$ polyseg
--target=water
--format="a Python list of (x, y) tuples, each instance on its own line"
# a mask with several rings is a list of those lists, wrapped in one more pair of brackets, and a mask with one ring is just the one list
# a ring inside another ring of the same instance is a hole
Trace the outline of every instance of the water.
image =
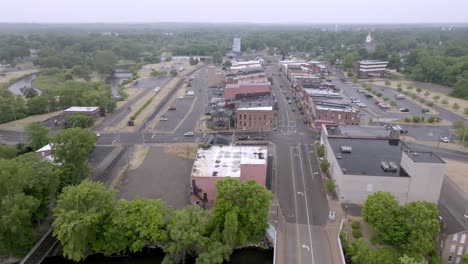
[[(88, 257), (87, 261), (79, 262), (82, 264), (160, 264), (164, 258), (164, 254), (161, 249), (146, 249), (141, 253), (132, 256), (122, 257), (104, 257), (101, 255), (95, 255)], [(267, 250), (252, 248), (246, 248), (239, 250), (235, 250), (231, 256), (230, 261), (223, 264), (269, 264), (273, 263), (273, 250)], [(48, 257), (41, 264), (77, 264), (62, 257)], [(194, 260), (185, 262), (188, 264), (193, 264)]]
[[(26, 88), (30, 88), (32, 87), (32, 83), (33, 81), (37, 76), (36, 74), (32, 74), (32, 75), (27, 76), (15, 82), (8, 87), (8, 90), (14, 94), (17, 95), (23, 95), (21, 91), (21, 88), (26, 87)], [(36, 90), (39, 95), (41, 94), (41, 91), (35, 88), (33, 89)]]
[(129, 79), (132, 75), (133, 74), (129, 71), (125, 69), (116, 69), (113, 75), (109, 78), (109, 82), (112, 88), (112, 97), (115, 98), (120, 98), (121, 95), (119, 93), (119, 85), (125, 80)]

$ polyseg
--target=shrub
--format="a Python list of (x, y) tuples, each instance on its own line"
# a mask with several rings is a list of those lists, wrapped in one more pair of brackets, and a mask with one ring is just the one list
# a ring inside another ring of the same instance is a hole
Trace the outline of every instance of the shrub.
[(411, 97), (414, 101), (417, 97), (415, 94), (412, 94)]
[(423, 104), (426, 102), (424, 99), (420, 99), (419, 102)]
[(413, 116), (412, 119), (413, 122), (416, 123), (420, 123), (421, 119), (419, 116)]
[(322, 172), (327, 173), (328, 173), (329, 167), (330, 167), (330, 163), (326, 160), (322, 161), (320, 164), (320, 168)]
[(385, 80), (385, 85), (391, 85), (391, 82), (389, 80)]
[(436, 101), (440, 99), (440, 96), (436, 95), (437, 96), (433, 96), (432, 99)]
[(389, 100), (389, 98), (385, 97), (383, 99), (385, 102)]
[(431, 117), (433, 116), (429, 117), (427, 121), (429, 122), (427, 123), (431, 123), (431, 124), (435, 122), (435, 117)]
[(325, 185), (328, 192), (334, 192), (335, 190), (335, 181), (333, 179), (329, 178), (326, 181)]
[(400, 83), (398, 83), (397, 86), (397, 88), (402, 88), (402, 84)]
[(398, 88), (397, 89), (398, 92), (402, 92), (403, 89), (400, 87)]
[(406, 91), (403, 92), (404, 95), (408, 95), (410, 93)]
[(351, 225), (352, 229), (360, 229), (360, 222), (358, 221), (353, 221)]
[(434, 105), (433, 102), (427, 102), (426, 105), (430, 107), (432, 107)]
[(411, 121), (413, 120), (409, 117), (407, 117), (403, 120), (407, 123), (413, 122)]
[(407, 88), (409, 90), (413, 90), (413, 86), (412, 85), (408, 85)]
[(461, 106), (457, 103), (454, 103), (452, 107), (453, 107), (454, 110), (458, 110), (460, 107)]
[(464, 108), (464, 115), (467, 116), (468, 116), (468, 108)]
[(427, 90), (424, 94), (424, 96), (428, 97), (430, 94)]
[(396, 107), (397, 105), (396, 101), (391, 101), (390, 104), (392, 107)]
[(419, 87), (417, 87), (416, 90), (417, 93), (419, 93), (423, 90)]
[(382, 97), (382, 93), (377, 93), (375, 94), (379, 97)]
[(445, 98), (443, 98), (441, 102), (443, 105), (447, 105), (448, 104), (448, 100)]
[(358, 239), (362, 237), (362, 233), (360, 229), (353, 229), (352, 232), (353, 237), (356, 239)]
[(423, 116), (422, 115), (421, 120), (422, 123), (425, 122), (425, 117)]

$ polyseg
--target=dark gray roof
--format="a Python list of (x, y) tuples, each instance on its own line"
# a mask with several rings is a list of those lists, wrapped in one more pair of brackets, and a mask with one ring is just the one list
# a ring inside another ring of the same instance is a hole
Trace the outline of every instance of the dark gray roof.
[(432, 163), (445, 163), (445, 162), (432, 152), (428, 152), (422, 151), (424, 152), (415, 151), (411, 150), (408, 146), (404, 144), (402, 148), (403, 150), (404, 151), (408, 153), (409, 158), (411, 158), (413, 162)]
[[(328, 139), (335, 156), (341, 156), (341, 160), (337, 158), (338, 163), (345, 174), (354, 175), (388, 176), (392, 177), (408, 177), (408, 174), (402, 169), (400, 165), (402, 154), (401, 148), (402, 144), (401, 140), (378, 139), (345, 138), (337, 138), (329, 137)], [(381, 167), (381, 161), (390, 162), (394, 162), (398, 167), (397, 172), (385, 172)], [(352, 148), (352, 153), (341, 153), (341, 146), (348, 146)]]
[(449, 208), (447, 208), (444, 204), (440, 203), (439, 204), (439, 216), (442, 217), (442, 226), (441, 231), (445, 233), (446, 235), (450, 235), (468, 230), (468, 224), (467, 222), (463, 222), (463, 220), (459, 221), (452, 213)]
[(375, 126), (355, 125), (326, 125), (327, 131), (329, 135), (349, 136), (356, 137), (389, 137), (390, 132), (386, 130), (383, 126)]

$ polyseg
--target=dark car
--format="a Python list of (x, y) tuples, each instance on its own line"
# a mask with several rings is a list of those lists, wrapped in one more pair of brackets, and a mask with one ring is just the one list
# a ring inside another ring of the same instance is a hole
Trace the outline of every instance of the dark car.
[(176, 109), (176, 107), (172, 107), (167, 110), (175, 111)]
[(240, 141), (247, 140), (250, 138), (248, 136), (240, 136), (236, 139)]
[(400, 110), (399, 108), (400, 112), (410, 112), (410, 109), (406, 108), (400, 108)]
[(365, 94), (365, 97), (370, 98), (374, 97), (370, 94)]
[(426, 113), (430, 111), (429, 109), (422, 109), (421, 111), (422, 113)]

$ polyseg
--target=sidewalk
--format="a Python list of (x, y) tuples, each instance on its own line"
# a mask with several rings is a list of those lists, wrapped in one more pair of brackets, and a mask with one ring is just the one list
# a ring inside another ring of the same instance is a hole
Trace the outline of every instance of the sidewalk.
[(342, 264), (341, 253), (340, 254), (341, 249), (338, 243), (338, 238), (340, 231), (340, 227), (341, 221), (344, 217), (344, 213), (341, 207), (340, 203), (338, 199), (330, 199), (328, 202), (330, 210), (335, 212), (336, 216), (335, 220), (329, 220), (326, 228), (328, 235), (328, 239), (330, 250), (332, 262), (334, 264)]

